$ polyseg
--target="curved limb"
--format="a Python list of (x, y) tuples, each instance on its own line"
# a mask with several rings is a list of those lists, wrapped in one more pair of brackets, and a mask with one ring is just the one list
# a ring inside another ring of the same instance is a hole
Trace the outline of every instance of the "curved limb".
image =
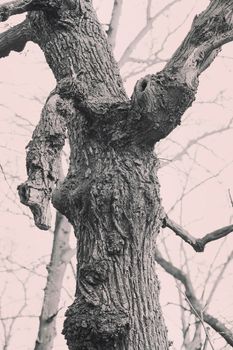
[(53, 189), (59, 178), (60, 158), (61, 151), (65, 141), (65, 135), (66, 125), (64, 116), (64, 109), (62, 109), (62, 100), (58, 95), (52, 92), (49, 97), (42, 111), (41, 118), (33, 134), (32, 138), (27, 147), (28, 148), (26, 161), (28, 180), (19, 186), (18, 190), (21, 202), (30, 208), (33, 214), (36, 226), (41, 229), (45, 230), (49, 229), (51, 217), (49, 203)]
[(0, 34), (0, 58), (5, 57), (9, 55), (11, 51), (22, 52), (26, 44), (31, 38), (31, 34), (29, 22), (30, 21), (26, 20), (21, 23)]
[(189, 232), (187, 231), (182, 227), (166, 216), (165, 217), (163, 221), (163, 226), (168, 228), (172, 230), (175, 234), (182, 238), (185, 242), (192, 246), (195, 251), (198, 252), (203, 252), (207, 243), (217, 240), (224, 237), (233, 232), (233, 225), (229, 225), (216, 230), (205, 235), (204, 237), (200, 238), (196, 238), (189, 234)]
[(0, 6), (0, 22), (6, 21), (10, 16), (20, 14), (28, 11), (45, 10), (57, 10), (60, 8), (61, 0), (14, 0), (16, 1), (11, 1), (4, 4)]
[(147, 143), (154, 144), (166, 136), (180, 124), (182, 116), (195, 99), (200, 74), (209, 67), (221, 49), (221, 46), (233, 40), (233, 31), (232, 0), (212, 0), (206, 10), (199, 15), (195, 17), (191, 29), (182, 43), (176, 51), (163, 70), (155, 75), (148, 75), (138, 81), (135, 87), (132, 99), (132, 113), (140, 114), (141, 118), (140, 126), (143, 134), (142, 140), (145, 139)]

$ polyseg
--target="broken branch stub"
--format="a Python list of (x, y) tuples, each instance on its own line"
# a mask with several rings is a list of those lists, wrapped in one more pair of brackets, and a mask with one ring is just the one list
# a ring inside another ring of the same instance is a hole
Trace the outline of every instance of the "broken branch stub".
[(66, 125), (64, 115), (61, 114), (61, 98), (57, 95), (52, 93), (48, 99), (43, 109), (40, 121), (33, 134), (32, 140), (29, 142), (26, 162), (27, 168), (28, 180), (19, 186), (18, 190), (21, 202), (30, 208), (33, 214), (36, 226), (41, 229), (46, 230), (50, 228), (51, 217), (50, 208), (50, 201), (53, 189), (59, 178), (60, 160), (61, 151), (65, 141)]

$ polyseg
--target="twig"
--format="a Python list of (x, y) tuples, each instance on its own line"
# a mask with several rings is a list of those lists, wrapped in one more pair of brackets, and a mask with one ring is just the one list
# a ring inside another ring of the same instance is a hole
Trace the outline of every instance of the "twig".
[(207, 243), (217, 240), (226, 236), (230, 233), (233, 232), (233, 225), (229, 225), (216, 230), (211, 232), (207, 234), (202, 238), (196, 238), (192, 236), (189, 232), (182, 227), (166, 216), (165, 217), (163, 223), (164, 227), (167, 227), (171, 229), (174, 233), (180, 237), (187, 243), (192, 246), (195, 251), (198, 252), (203, 252)]
[(213, 316), (206, 312), (197, 297), (196, 297), (192, 283), (188, 276), (182, 271), (169, 262), (163, 258), (161, 254), (157, 248), (155, 248), (155, 259), (165, 270), (167, 272), (178, 280), (184, 285), (186, 298), (188, 299), (192, 306), (190, 311), (195, 315), (202, 315), (203, 321), (208, 324), (212, 328), (220, 335), (222, 336), (229, 345), (233, 346), (233, 334), (231, 330), (226, 327), (223, 323)]
[[(207, 338), (212, 349), (213, 350), (215, 350), (210, 338), (204, 322), (203, 317), (203, 312), (202, 312), (199, 314), (196, 309), (195, 309), (190, 301), (186, 295), (185, 296), (185, 298), (196, 317), (199, 319), (202, 325), (206, 335), (206, 339)], [(184, 294), (182, 291), (180, 292), (183, 294)]]

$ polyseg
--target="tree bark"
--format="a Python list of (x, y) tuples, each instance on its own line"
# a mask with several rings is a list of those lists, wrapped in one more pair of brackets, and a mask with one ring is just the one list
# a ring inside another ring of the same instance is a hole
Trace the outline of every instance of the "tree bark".
[(29, 23), (26, 19), (25, 21), (11, 28), (0, 35), (0, 58), (8, 56), (11, 51), (21, 52), (24, 48), (26, 44), (30, 39), (30, 32)]
[[(57, 178), (56, 166), (62, 144), (63, 125), (65, 120), (67, 127), (71, 151), (69, 172), (65, 180), (53, 193), (53, 204), (62, 214), (66, 215), (73, 226), (78, 240), (77, 267), (77, 285), (74, 303), (69, 308), (64, 326), (64, 332), (69, 349), (164, 349), (168, 349), (167, 332), (163, 320), (159, 303), (159, 285), (155, 270), (153, 249), (162, 219), (158, 183), (156, 173), (158, 162), (153, 153), (153, 144), (142, 142), (134, 126), (136, 115), (135, 111), (127, 118), (132, 107), (125, 93), (116, 63), (113, 58), (105, 36), (96, 18), (92, 8), (88, 2), (80, 2), (75, 11), (65, 10), (59, 18), (40, 12), (31, 12), (28, 17), (31, 24), (33, 40), (39, 44), (58, 82), (57, 88), (52, 94), (42, 114), (42, 118), (32, 141), (29, 146), (27, 157), (28, 163), (36, 166), (29, 166), (29, 181), (22, 185), (19, 190), (23, 195), (22, 200), (33, 209), (36, 223), (42, 228), (48, 227), (47, 204)], [(43, 174), (41, 188), (43, 196), (42, 209), (35, 211), (34, 196), (32, 200), (27, 187), (39, 189), (38, 174)], [(37, 138), (37, 130), (46, 130), (46, 138)], [(57, 107), (56, 123), (49, 123), (50, 117), (54, 118), (54, 106)], [(54, 138), (56, 146), (52, 155), (49, 151)], [(34, 159), (43, 160), (35, 163)], [(50, 164), (49, 169), (44, 164)]]
[[(160, 199), (157, 175), (158, 162), (153, 150), (154, 144), (166, 136), (180, 123), (181, 117), (194, 100), (198, 84), (198, 77), (214, 59), (220, 46), (232, 39), (232, 0), (213, 0), (205, 12), (195, 19), (190, 33), (162, 72), (155, 75), (149, 75), (138, 81), (131, 100), (126, 96), (117, 66), (100, 25), (89, 0), (46, 0), (42, 5), (41, 0), (17, 0), (17, 9), (13, 9), (11, 4), (8, 11), (4, 10), (2, 16), (26, 10), (31, 11), (28, 16), (32, 40), (40, 46), (58, 82), (56, 89), (51, 94), (42, 113), (42, 118), (28, 147), (27, 160), (28, 181), (19, 187), (20, 200), (32, 209), (37, 226), (43, 229), (49, 228), (49, 201), (52, 197), (53, 205), (72, 222), (78, 243), (77, 264), (77, 283), (75, 300), (67, 312), (63, 331), (70, 350), (114, 350), (167, 350), (169, 346), (159, 303), (159, 284), (155, 271), (154, 246), (164, 217)], [(65, 128), (67, 128), (71, 151), (69, 171), (65, 180), (54, 189), (57, 182), (60, 154), (64, 142)]]

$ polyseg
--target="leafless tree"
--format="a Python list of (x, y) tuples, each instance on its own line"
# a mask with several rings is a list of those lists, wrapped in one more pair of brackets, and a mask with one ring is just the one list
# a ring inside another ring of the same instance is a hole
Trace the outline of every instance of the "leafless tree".
[[(37, 226), (42, 229), (48, 229), (50, 225), (49, 202), (52, 196), (54, 206), (69, 219), (73, 226), (78, 240), (78, 264), (76, 298), (67, 315), (64, 331), (69, 349), (93, 348), (104, 349), (167, 349), (169, 345), (158, 300), (158, 282), (154, 267), (155, 260), (163, 261), (156, 249), (155, 240), (162, 225), (168, 227), (198, 251), (202, 251), (208, 242), (221, 238), (232, 232), (232, 225), (214, 231), (200, 239), (194, 238), (181, 227), (168, 218), (161, 206), (156, 171), (158, 163), (153, 151), (154, 144), (166, 137), (180, 122), (180, 118), (195, 98), (199, 75), (212, 63), (222, 45), (232, 40), (232, 6), (230, 1), (212, 1), (206, 10), (194, 20), (192, 27), (186, 38), (162, 71), (154, 75), (148, 75), (138, 81), (131, 99), (127, 97), (116, 65), (106, 39), (89, 1), (19, 1), (4, 4), (0, 9), (1, 20), (6, 20), (9, 16), (27, 11), (28, 15), (24, 22), (10, 29), (0, 37), (0, 51), (2, 57), (7, 56), (11, 50), (21, 51), (28, 40), (34, 41), (41, 47), (57, 81), (57, 87), (50, 95), (43, 110), (40, 122), (34, 132), (27, 152), (27, 168), (29, 179), (19, 187), (20, 200), (31, 209)], [(190, 308), (201, 323), (207, 322), (221, 334), (229, 344), (233, 344), (231, 331), (208, 313), (204, 313), (187, 277), (173, 266), (175, 277), (184, 284)], [(71, 148), (70, 167), (66, 179), (56, 187), (60, 165), (60, 156), (67, 129)], [(155, 19), (150, 13), (149, 0), (147, 14), (148, 24)], [(114, 45), (115, 36), (110, 25), (108, 33)], [(118, 18), (117, 12), (111, 23), (117, 22)], [(119, 10), (121, 3), (115, 2)]]

